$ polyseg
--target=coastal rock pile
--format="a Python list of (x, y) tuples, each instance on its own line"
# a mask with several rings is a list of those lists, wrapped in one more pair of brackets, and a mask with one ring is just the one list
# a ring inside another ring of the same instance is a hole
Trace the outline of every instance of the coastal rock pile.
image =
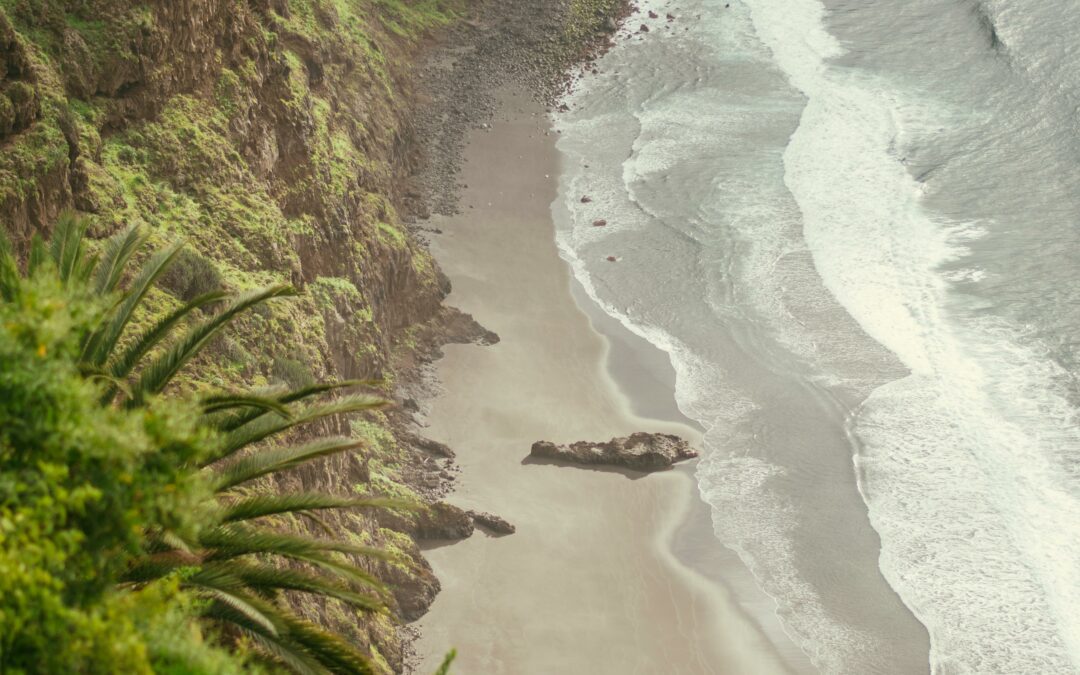
[(697, 457), (698, 453), (691, 449), (688, 442), (676, 435), (639, 432), (628, 437), (616, 438), (607, 442), (595, 443), (582, 441), (567, 445), (559, 445), (546, 441), (538, 441), (532, 445), (530, 456), (538, 458), (559, 460), (584, 465), (602, 465), (623, 467), (639, 471), (650, 472), (666, 469), (677, 462)]

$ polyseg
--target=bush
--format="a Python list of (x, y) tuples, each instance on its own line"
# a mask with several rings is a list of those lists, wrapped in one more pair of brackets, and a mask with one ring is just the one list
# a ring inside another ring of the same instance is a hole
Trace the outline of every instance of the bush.
[(221, 289), (223, 285), (223, 278), (221, 274), (211, 261), (195, 251), (185, 248), (180, 251), (174, 262), (163, 276), (161, 281), (161, 285), (183, 301), (189, 301), (199, 296)]
[(101, 387), (78, 373), (76, 347), (97, 314), (93, 303), (68, 296), (57, 281), (42, 274), (25, 284), (13, 302), (0, 303), (0, 471), (0, 657), (0, 671), (7, 673), (152, 672), (153, 650), (147, 646), (133, 616), (149, 626), (165, 615), (168, 606), (161, 595), (117, 589), (117, 581), (133, 558), (143, 552), (144, 532), (157, 527), (190, 532), (194, 507), (205, 499), (207, 489), (192, 472), (180, 470), (207, 452), (207, 439), (190, 410), (175, 403), (131, 411), (100, 405)]

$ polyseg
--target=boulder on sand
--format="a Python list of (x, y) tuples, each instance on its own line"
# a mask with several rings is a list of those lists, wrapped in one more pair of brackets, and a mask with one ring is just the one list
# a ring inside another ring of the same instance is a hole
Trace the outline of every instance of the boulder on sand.
[(468, 511), (468, 515), (472, 518), (474, 524), (482, 527), (497, 535), (506, 535), (516, 533), (516, 527), (504, 519), (494, 514), (484, 512)]
[(639, 471), (650, 472), (666, 469), (677, 462), (697, 457), (698, 453), (691, 449), (688, 442), (676, 435), (639, 432), (628, 437), (616, 438), (606, 442), (595, 443), (582, 441), (567, 445), (559, 445), (546, 441), (538, 441), (532, 445), (530, 457), (557, 460), (584, 465), (602, 465), (623, 467)]

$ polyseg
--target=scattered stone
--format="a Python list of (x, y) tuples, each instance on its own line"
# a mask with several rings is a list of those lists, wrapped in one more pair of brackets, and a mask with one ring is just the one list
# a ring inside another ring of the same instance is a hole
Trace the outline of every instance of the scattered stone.
[(639, 33), (646, 33), (650, 31), (649, 27), (647, 25), (643, 24), (639, 27)]
[(608, 224), (606, 220), (604, 219), (599, 219), (594, 221), (592, 224), (595, 227), (603, 227), (607, 225)]
[(474, 524), (483, 528), (494, 534), (502, 536), (512, 534), (516, 532), (516, 527), (504, 519), (496, 515), (487, 512), (467, 511), (468, 515), (472, 518)]
[(649, 18), (654, 19), (660, 18), (659, 17), (659, 15), (655, 12), (651, 10), (648, 13)]
[(669, 13), (665, 16), (668, 21), (674, 21), (677, 19), (676, 18), (673, 14)]
[(618, 466), (640, 471), (651, 472), (665, 469), (678, 462), (697, 457), (698, 453), (690, 448), (688, 442), (675, 435), (638, 432), (628, 437), (618, 438), (602, 443), (578, 442), (568, 445), (559, 445), (546, 441), (540, 441), (533, 444), (530, 455), (539, 458), (559, 460), (577, 464)]
[(582, 196), (580, 202), (584, 204), (589, 203), (593, 201), (591, 197), (587, 196)]
[(618, 259), (614, 256), (607, 256), (607, 261), (612, 262), (616, 262), (617, 260)]

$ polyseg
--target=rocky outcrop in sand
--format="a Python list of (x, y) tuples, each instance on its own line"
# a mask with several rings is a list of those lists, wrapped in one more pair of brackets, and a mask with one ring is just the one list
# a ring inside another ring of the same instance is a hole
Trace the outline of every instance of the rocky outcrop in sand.
[(582, 441), (567, 445), (559, 445), (546, 441), (539, 441), (533, 444), (530, 457), (555, 460), (578, 464), (616, 466), (647, 472), (663, 470), (677, 462), (697, 457), (698, 453), (691, 449), (688, 442), (675, 435), (638, 432), (628, 437), (616, 438), (606, 442), (597, 443)]
[(482, 527), (493, 534), (502, 536), (512, 534), (516, 532), (516, 527), (501, 517), (494, 514), (485, 512), (469, 511), (468, 514), (475, 525)]

